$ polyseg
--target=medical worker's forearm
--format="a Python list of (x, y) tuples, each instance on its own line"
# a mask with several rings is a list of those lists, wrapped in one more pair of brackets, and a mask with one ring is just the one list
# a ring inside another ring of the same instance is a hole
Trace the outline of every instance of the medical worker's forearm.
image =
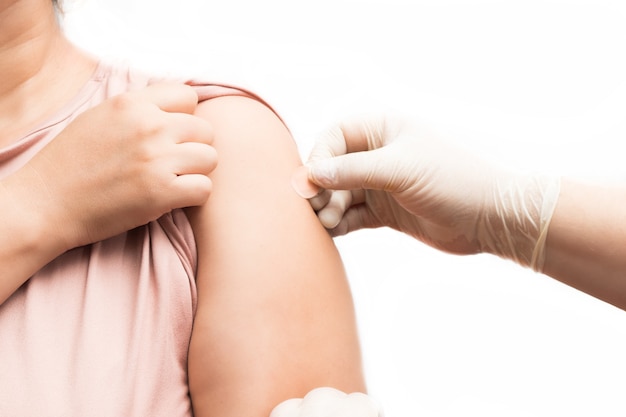
[(626, 310), (626, 209), (626, 189), (617, 187), (602, 187), (563, 180), (559, 199), (548, 232), (546, 244), (546, 258), (543, 272), (573, 287)]

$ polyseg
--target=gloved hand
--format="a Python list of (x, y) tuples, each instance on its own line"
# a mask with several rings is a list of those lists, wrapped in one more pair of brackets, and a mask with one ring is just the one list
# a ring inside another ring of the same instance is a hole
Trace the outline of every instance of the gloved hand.
[(311, 391), (303, 398), (296, 398), (284, 401), (273, 409), (269, 417), (382, 417), (383, 415), (379, 408), (370, 397), (362, 393), (355, 393), (347, 394), (341, 391), (331, 388), (324, 387), (315, 389)]
[(426, 129), (404, 121), (381, 118), (374, 119), (358, 119), (346, 122), (329, 130), (315, 145), (307, 163), (309, 180), (327, 190), (309, 200), (323, 225), (336, 237), (357, 229), (387, 226), (406, 233), (434, 247), (451, 253), (466, 254), (485, 252), (512, 259), (522, 265), (541, 271), (543, 263), (546, 232), (558, 197), (560, 180), (556, 178), (526, 175), (512, 172), (485, 161), (476, 155), (452, 145)]

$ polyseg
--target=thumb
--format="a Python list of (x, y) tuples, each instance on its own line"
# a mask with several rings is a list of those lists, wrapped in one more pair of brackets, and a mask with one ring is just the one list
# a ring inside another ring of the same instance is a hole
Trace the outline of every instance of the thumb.
[(320, 135), (311, 152), (309, 157), (308, 162), (312, 162), (349, 153), (364, 151), (380, 148), (386, 145), (395, 135), (396, 129), (389, 129), (390, 124), (384, 117), (370, 118), (361, 118), (346, 119), (341, 123), (333, 126), (329, 128)]
[(306, 164), (309, 170), (309, 180), (326, 189), (342, 190), (365, 189), (392, 191), (396, 191), (394, 184), (396, 179), (394, 173), (393, 162), (386, 146), (375, 150), (351, 153), (329, 158), (310, 161)]

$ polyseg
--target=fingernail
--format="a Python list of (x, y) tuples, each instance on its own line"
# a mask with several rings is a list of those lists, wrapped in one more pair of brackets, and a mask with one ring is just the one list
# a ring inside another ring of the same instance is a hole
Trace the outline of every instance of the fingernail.
[(292, 176), (291, 180), (291, 184), (293, 188), (300, 197), (307, 199), (309, 199), (315, 196), (319, 193), (321, 189), (315, 184), (310, 181), (308, 177), (308, 168), (305, 166), (300, 166), (296, 170)]
[(317, 182), (326, 187), (331, 186), (335, 182), (336, 178), (336, 168), (334, 163), (329, 159), (317, 161), (308, 165), (311, 176), (315, 178)]

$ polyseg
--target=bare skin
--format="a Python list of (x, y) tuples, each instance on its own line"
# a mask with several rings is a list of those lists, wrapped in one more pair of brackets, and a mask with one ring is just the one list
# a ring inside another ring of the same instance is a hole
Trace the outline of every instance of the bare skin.
[[(211, 127), (207, 122), (192, 115), (197, 105), (197, 94), (188, 86), (161, 85), (116, 97), (81, 115), (22, 169), (0, 180), (0, 206), (3, 214), (0, 218), (0, 304), (35, 272), (66, 250), (104, 239), (148, 222), (175, 208), (202, 204), (210, 195), (211, 183), (207, 176), (216, 165), (217, 156), (209, 144), (212, 138)], [(96, 62), (70, 44), (61, 33), (50, 2), (29, 0), (11, 1), (2, 0), (0, 7), (0, 145), (8, 145), (42, 121), (73, 96), (94, 71)]]
[[(96, 62), (72, 46), (63, 36), (57, 23), (52, 6), (36, 0), (0, 0), (0, 74), (0, 146), (5, 146), (55, 111), (59, 103), (64, 103), (70, 100), (88, 79), (96, 66)], [(46, 100), (41, 100), (40, 91), (47, 91)], [(67, 63), (72, 61), (73, 65), (68, 67)]]
[(626, 189), (617, 187), (605, 187), (564, 180), (561, 189), (561, 193), (547, 234), (545, 273), (571, 286), (622, 309), (626, 310), (626, 216), (623, 209), (626, 198)]
[[(290, 189), (290, 172), (301, 163), (294, 143), (284, 125), (272, 111), (252, 99), (237, 97), (220, 98), (198, 104), (194, 91), (184, 86), (160, 85), (114, 98), (80, 116), (22, 169), (0, 180), (0, 303), (37, 270), (67, 249), (103, 239), (154, 219), (176, 207), (199, 206), (188, 211), (198, 246), (198, 304), (189, 356), (189, 384), (195, 416), (267, 416), (274, 405), (324, 384), (352, 392), (365, 390), (356, 325), (350, 292), (338, 251), (308, 205)], [(0, 0), (0, 63), (13, 62), (0, 67), (0, 109), (14, 112), (0, 122), (6, 128), (0, 138), (2, 146), (10, 143), (55, 110), (55, 103), (67, 101), (93, 72), (94, 61), (70, 45), (58, 30), (49, 0)], [(62, 63), (78, 62), (69, 75)], [(216, 150), (222, 154), (216, 171)], [(82, 143), (95, 130), (96, 137)]]
[(282, 122), (265, 106), (248, 98), (228, 97), (200, 103), (197, 113), (211, 122), (215, 132), (214, 145), (220, 156), (220, 162), (213, 174), (214, 187), (211, 197), (205, 205), (191, 210), (190, 216), (198, 244), (198, 305), (189, 354), (189, 381), (195, 416), (232, 416), (267, 417), (274, 406), (290, 397), (301, 397), (309, 391), (320, 386), (331, 386), (348, 392), (365, 391), (355, 317), (348, 283), (337, 250), (306, 201), (294, 192), (290, 184), (291, 172), (301, 164), (295, 144)]

